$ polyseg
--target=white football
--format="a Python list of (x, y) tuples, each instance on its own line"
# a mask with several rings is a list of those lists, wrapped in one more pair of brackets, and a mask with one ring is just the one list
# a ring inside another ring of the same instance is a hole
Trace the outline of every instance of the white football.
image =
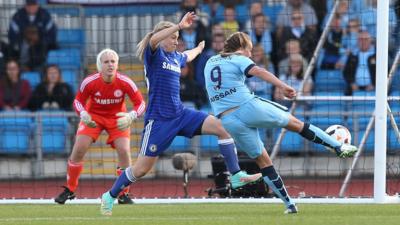
[[(325, 132), (334, 138), (341, 143), (350, 144), (352, 139), (350, 131), (345, 127), (341, 125), (332, 125), (326, 129)], [(329, 148), (328, 148), (327, 149), (331, 151), (333, 150)]]

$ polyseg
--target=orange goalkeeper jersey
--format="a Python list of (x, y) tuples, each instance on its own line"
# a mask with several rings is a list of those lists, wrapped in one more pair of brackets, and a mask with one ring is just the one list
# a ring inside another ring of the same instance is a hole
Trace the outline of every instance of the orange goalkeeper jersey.
[(73, 105), (78, 114), (85, 109), (90, 114), (94, 114), (106, 117), (112, 119), (117, 119), (116, 114), (119, 112), (125, 112), (127, 111), (125, 103), (125, 96), (128, 95), (138, 116), (139, 116), (145, 111), (145, 103), (140, 92), (133, 81), (127, 76), (117, 72), (112, 82), (107, 84), (103, 79), (100, 73), (93, 74), (85, 78), (82, 82), (74, 101)]

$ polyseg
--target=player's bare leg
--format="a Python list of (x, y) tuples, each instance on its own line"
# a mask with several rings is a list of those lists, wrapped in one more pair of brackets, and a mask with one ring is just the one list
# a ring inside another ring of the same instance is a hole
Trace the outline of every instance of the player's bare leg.
[(204, 122), (202, 128), (202, 134), (210, 134), (218, 136), (218, 141), (221, 154), (224, 156), (225, 163), (229, 172), (232, 174), (230, 181), (231, 181), (231, 188), (236, 189), (247, 184), (248, 183), (256, 181), (262, 176), (258, 175), (249, 175), (245, 172), (240, 170), (237, 155), (236, 148), (233, 140), (228, 132), (224, 128), (220, 120), (213, 116), (208, 116)]
[(67, 172), (67, 184), (64, 188), (64, 191), (59, 194), (55, 199), (55, 203), (56, 202), (60, 204), (64, 204), (68, 200), (72, 200), (75, 196), (75, 191), (78, 185), (79, 177), (82, 171), (83, 167), (83, 160), (86, 153), (88, 149), (93, 141), (91, 137), (84, 135), (78, 135), (75, 142), (73, 147), (72, 152), (68, 161)]

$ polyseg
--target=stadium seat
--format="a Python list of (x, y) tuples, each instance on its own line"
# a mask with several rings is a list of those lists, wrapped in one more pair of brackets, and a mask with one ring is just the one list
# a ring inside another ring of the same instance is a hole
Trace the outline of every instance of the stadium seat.
[[(387, 135), (388, 137), (387, 143), (388, 149), (388, 153), (399, 152), (400, 152), (400, 140), (398, 140), (394, 129), (391, 126), (390, 128), (388, 127), (388, 131)], [(387, 125), (389, 126), (391, 125)]]
[(73, 70), (69, 70), (66, 69), (62, 70), (62, 77), (64, 81), (72, 87), (72, 91), (75, 92), (77, 91), (79, 85), (78, 80), (78, 75), (77, 71)]
[[(374, 129), (372, 129), (369, 134), (367, 138), (366, 142), (364, 146), (364, 152), (369, 153), (373, 153), (374, 151), (375, 144), (374, 143), (374, 138), (375, 134)], [(363, 129), (358, 132), (352, 132), (353, 144), (356, 144), (354, 145), (359, 146), (364, 135), (365, 135), (366, 131), (367, 130)], [(388, 134), (389, 136), (389, 133)]]
[(70, 47), (81, 48), (83, 47), (85, 38), (84, 35), (84, 30), (80, 29), (59, 29), (57, 33), (57, 41), (61, 48), (66, 48)]
[[(329, 101), (325, 100), (320, 100), (316, 101), (309, 101), (312, 111), (321, 112), (343, 112), (347, 110), (347, 104), (345, 101), (337, 100), (333, 100)], [(339, 91), (320, 91), (313, 94), (316, 96), (343, 96), (343, 92)]]
[(47, 64), (54, 64), (58, 65), (61, 69), (79, 69), (81, 66), (81, 54), (79, 49), (75, 48), (70, 48), (66, 49), (62, 49), (54, 50), (49, 51), (47, 59)]
[(21, 78), (28, 81), (33, 91), (37, 85), (41, 82), (41, 74), (38, 72), (23, 72), (21, 76)]
[[(42, 124), (41, 145), (42, 152), (45, 154), (48, 153), (64, 153), (67, 151), (66, 146), (69, 128), (69, 124), (67, 118), (68, 117), (59, 116), (55, 117), (49, 116), (43, 116), (41, 119)], [(46, 113), (44, 110), (42, 113)], [(61, 112), (56, 112), (59, 113)]]
[(0, 153), (13, 154), (23, 154), (32, 153), (30, 146), (31, 146), (31, 140), (32, 132), (34, 127), (32, 124), (32, 120), (30, 117), (26, 117), (22, 115), (18, 115), (18, 113), (12, 112), (2, 112), (0, 115)]
[[(298, 133), (287, 131), (285, 134), (281, 143), (280, 150), (280, 152), (285, 153), (298, 153), (304, 151), (305, 147), (303, 137), (301, 137)], [(278, 131), (276, 132), (275, 133), (275, 142), (280, 132), (280, 129), (275, 129)]]
[(314, 86), (314, 91), (318, 92), (321, 91), (330, 91), (341, 92), (343, 96), (346, 87), (346, 83), (344, 79), (340, 70), (319, 70), (316, 72)]
[(190, 139), (187, 138), (182, 136), (176, 136), (171, 144), (169, 150), (175, 152), (185, 152), (189, 150), (190, 146)]
[(200, 147), (202, 152), (218, 152), (219, 150), (218, 144), (218, 140), (216, 136), (212, 135), (201, 135), (200, 140)]

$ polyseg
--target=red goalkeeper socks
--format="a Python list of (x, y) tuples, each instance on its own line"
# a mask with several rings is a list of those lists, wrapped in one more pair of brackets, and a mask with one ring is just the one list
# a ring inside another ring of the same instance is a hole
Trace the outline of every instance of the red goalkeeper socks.
[(67, 186), (70, 191), (75, 192), (76, 189), (78, 185), (78, 181), (81, 173), (83, 169), (83, 163), (75, 163), (70, 160), (68, 160), (67, 177)]

